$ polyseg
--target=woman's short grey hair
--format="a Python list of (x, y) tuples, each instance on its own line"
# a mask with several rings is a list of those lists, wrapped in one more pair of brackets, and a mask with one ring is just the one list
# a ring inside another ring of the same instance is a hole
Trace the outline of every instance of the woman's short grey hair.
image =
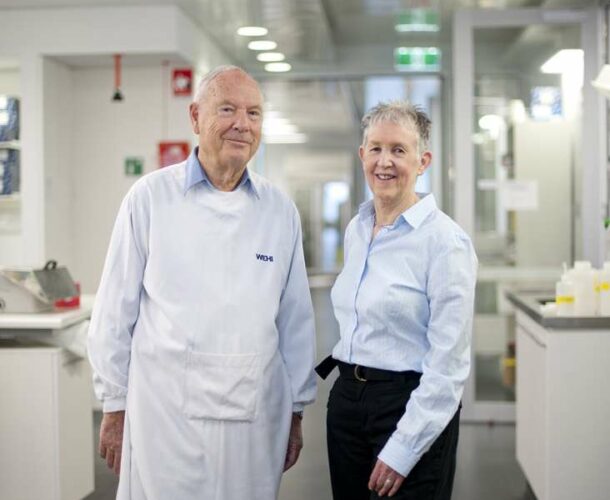
[(431, 122), (426, 113), (419, 107), (414, 105), (407, 101), (397, 101), (381, 102), (369, 110), (362, 119), (361, 124), (363, 135), (363, 145), (367, 140), (367, 135), (370, 127), (381, 122), (390, 122), (412, 128), (416, 133), (418, 137), (418, 154), (428, 150)]
[(200, 81), (194, 96), (194, 102), (199, 103), (204, 96), (213, 80), (222, 74), (233, 71), (238, 71), (250, 78), (256, 82), (256, 80), (247, 72), (243, 69), (237, 66), (233, 65), (223, 65), (215, 68), (206, 74)]

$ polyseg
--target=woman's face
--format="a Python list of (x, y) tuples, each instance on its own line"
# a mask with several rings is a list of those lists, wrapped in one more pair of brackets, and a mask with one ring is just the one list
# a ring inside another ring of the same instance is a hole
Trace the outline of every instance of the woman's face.
[(380, 122), (371, 126), (368, 131), (366, 143), (360, 146), (359, 152), (366, 180), (376, 199), (389, 204), (400, 204), (404, 201), (411, 199), (415, 194), (415, 184), (418, 176), (426, 169), (430, 162), (431, 156), (428, 151), (418, 155), (418, 146), (417, 135), (411, 128), (391, 122)]

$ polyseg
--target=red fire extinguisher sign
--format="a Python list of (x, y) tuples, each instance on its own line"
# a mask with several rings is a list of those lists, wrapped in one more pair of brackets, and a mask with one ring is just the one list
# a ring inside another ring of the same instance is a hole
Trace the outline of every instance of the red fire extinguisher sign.
[(191, 68), (174, 68), (172, 72), (172, 87), (174, 96), (191, 96), (192, 92), (192, 88), (193, 72)]

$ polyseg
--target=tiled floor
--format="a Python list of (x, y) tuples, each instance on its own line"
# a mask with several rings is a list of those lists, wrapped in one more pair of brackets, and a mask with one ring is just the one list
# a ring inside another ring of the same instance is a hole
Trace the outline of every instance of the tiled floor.
[[(458, 466), (452, 500), (535, 500), (515, 459), (515, 426), (503, 425), (492, 426), (472, 425), (461, 425), (458, 453)], [(318, 402), (307, 409), (304, 421), (305, 446), (299, 461), (296, 466), (285, 474), (280, 491), (280, 500), (331, 500), (325, 439), (324, 423), (327, 394), (333, 382), (328, 380), (320, 384)], [(338, 335), (330, 304), (328, 290), (313, 290), (313, 296), (316, 315), (319, 359), (328, 354)], [(96, 456), (96, 491), (85, 500), (110, 500), (115, 498), (117, 479)], [(96, 432), (99, 427), (100, 415), (95, 414)]]

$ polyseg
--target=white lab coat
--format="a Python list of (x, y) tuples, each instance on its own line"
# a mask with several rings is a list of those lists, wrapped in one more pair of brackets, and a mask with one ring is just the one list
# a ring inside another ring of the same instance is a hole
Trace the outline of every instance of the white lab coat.
[(90, 359), (95, 373), (94, 382), (106, 412), (127, 408), (118, 499), (140, 500), (275, 500), (285, 459), (292, 412), (315, 400), (313, 314), (302, 253), (300, 223), (294, 204), (266, 181), (251, 172), (249, 181), (231, 193), (220, 192), (204, 182), (185, 187), (185, 174), (199, 165), (193, 153), (187, 162), (147, 175), (136, 183), (124, 200), (116, 222), (92, 319), (89, 340)]

